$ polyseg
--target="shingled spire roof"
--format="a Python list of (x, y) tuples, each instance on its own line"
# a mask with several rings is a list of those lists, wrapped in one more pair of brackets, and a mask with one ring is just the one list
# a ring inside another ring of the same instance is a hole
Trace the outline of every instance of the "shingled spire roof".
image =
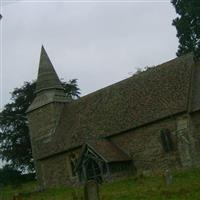
[(68, 101), (65, 94), (64, 89), (52, 64), (43, 46), (42, 46), (39, 65), (38, 76), (36, 84), (36, 97), (32, 103), (26, 111), (27, 113), (32, 111), (43, 106), (53, 102), (60, 102), (64, 103)]
[(45, 50), (43, 46), (42, 45), (41, 51), (39, 67), (38, 74), (36, 89), (36, 93), (37, 93), (44, 90), (55, 89), (59, 89), (63, 90), (63, 88), (56, 72)]

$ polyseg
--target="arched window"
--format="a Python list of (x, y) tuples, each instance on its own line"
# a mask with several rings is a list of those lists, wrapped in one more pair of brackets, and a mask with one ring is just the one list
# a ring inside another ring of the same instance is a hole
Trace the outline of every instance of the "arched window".
[(163, 129), (162, 131), (161, 129), (160, 135), (162, 144), (164, 151), (168, 153), (169, 152), (173, 151), (174, 150), (173, 145), (173, 143), (170, 130), (168, 129)]

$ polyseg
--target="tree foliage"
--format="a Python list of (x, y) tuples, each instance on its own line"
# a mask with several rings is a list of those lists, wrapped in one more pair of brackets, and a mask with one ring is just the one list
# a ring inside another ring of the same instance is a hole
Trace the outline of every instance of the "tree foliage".
[(0, 185), (1, 187), (4, 186), (11, 184), (14, 185), (18, 185), (22, 176), (21, 177), (21, 172), (17, 170), (14, 169), (8, 165), (6, 165), (1, 169), (0, 170)]
[[(29, 132), (26, 115), (26, 111), (29, 106), (32, 102), (35, 96), (34, 92), (36, 87), (36, 81), (32, 82), (25, 82), (23, 86), (19, 88), (15, 88), (11, 95), (11, 102), (5, 105), (4, 109), (0, 114), (0, 158), (5, 161), (11, 166), (15, 169), (19, 169), (22, 171), (27, 170), (33, 172), (34, 168), (32, 156), (31, 145), (29, 136)], [(77, 80), (73, 79), (68, 82), (62, 82), (67, 98), (75, 99), (79, 97), (80, 91), (77, 84)]]
[(179, 39), (179, 45), (177, 53), (177, 57), (187, 53), (192, 52), (194, 53), (195, 58), (199, 60), (200, 58), (200, 1), (198, 0), (173, 0), (171, 1), (176, 11), (179, 16), (175, 19), (174, 19), (172, 24), (176, 27), (177, 31), (177, 36)]
[(24, 174), (23, 175), (21, 171), (11, 168), (13, 167), (9, 165), (5, 165), (4, 167), (0, 169), (0, 188), (7, 185), (18, 186), (19, 186), (23, 183), (35, 180), (35, 173)]

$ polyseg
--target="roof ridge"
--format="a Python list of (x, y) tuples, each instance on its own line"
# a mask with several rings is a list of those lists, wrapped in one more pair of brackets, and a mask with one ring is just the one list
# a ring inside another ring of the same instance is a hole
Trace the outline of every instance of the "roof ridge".
[(100, 92), (105, 90), (106, 89), (111, 88), (117, 85), (121, 85), (120, 84), (129, 80), (131, 80), (140, 76), (146, 74), (146, 73), (156, 69), (156, 70), (161, 68), (168, 67), (165, 65), (167, 65), (174, 62), (175, 60), (179, 60), (186, 59), (188, 57), (192, 56), (191, 52), (190, 54), (189, 52), (188, 54), (178, 57), (172, 59), (166, 62), (150, 67), (146, 70), (141, 72), (138, 74), (134, 74), (131, 76), (127, 78), (116, 82), (112, 84), (99, 89), (97, 89), (97, 90), (83, 96), (78, 99), (74, 100), (77, 101), (79, 101), (90, 96), (90, 95), (94, 95)]

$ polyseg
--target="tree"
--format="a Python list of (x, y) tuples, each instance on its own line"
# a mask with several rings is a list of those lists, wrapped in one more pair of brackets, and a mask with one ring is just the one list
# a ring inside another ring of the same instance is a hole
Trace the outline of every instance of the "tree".
[[(25, 170), (32, 171), (34, 170), (31, 147), (31, 143), (30, 142), (28, 124), (25, 112), (34, 99), (35, 95), (36, 82), (35, 81), (31, 82), (25, 82), (23, 86), (19, 88), (15, 88), (11, 95), (11, 103), (6, 104), (3, 110), (0, 114), (0, 158), (5, 161), (11, 166), (15, 169), (23, 171)], [(67, 82), (62, 82), (66, 95), (69, 98), (74, 99), (78, 98), (80, 94), (80, 90), (78, 87), (76, 78)]]
[(172, 3), (175, 8), (176, 11), (179, 16), (178, 17), (174, 19), (172, 25), (176, 26), (177, 32), (177, 36), (179, 39), (179, 45), (177, 53), (177, 57), (187, 53), (192, 52), (193, 52), (196, 59), (199, 60), (200, 58), (200, 1), (198, 0), (171, 0)]
[(21, 181), (22, 175), (20, 171), (14, 169), (10, 166), (9, 165), (5, 165), (1, 170), (0, 168), (0, 187), (5, 186), (10, 184), (13, 185), (19, 185), (19, 184)]
[(23, 183), (35, 180), (35, 173), (24, 174), (23, 175), (21, 171), (14, 169), (13, 168), (13, 167), (9, 165), (2, 166), (4, 167), (0, 169), (0, 188), (7, 185), (15, 186), (19, 186)]

